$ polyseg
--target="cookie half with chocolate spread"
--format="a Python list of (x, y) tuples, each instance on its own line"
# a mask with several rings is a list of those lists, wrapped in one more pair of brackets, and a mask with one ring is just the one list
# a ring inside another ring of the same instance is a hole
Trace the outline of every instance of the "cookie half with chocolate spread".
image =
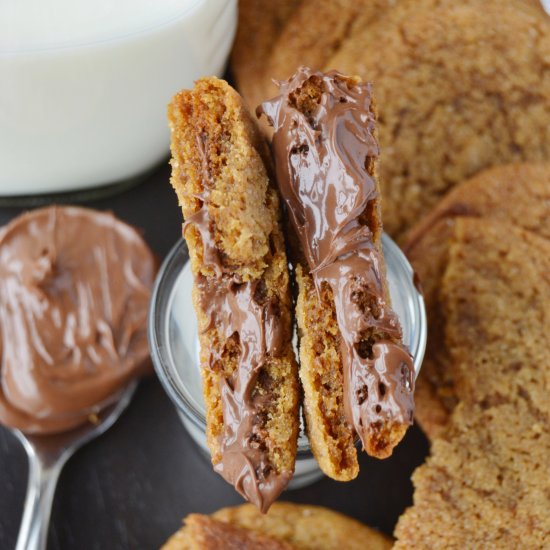
[(333, 71), (325, 74), (302, 67), (291, 79), (279, 83), (280, 95), (262, 104), (259, 113), (264, 113), (274, 129), (273, 144), (277, 179), (295, 235), (292, 245), (299, 292), (296, 312), (300, 341), (300, 375), (303, 387), (306, 426), (312, 449), (323, 471), (335, 480), (350, 480), (358, 474), (355, 440), (358, 435), (368, 454), (381, 458), (389, 457), (413, 420), (414, 369), (411, 356), (402, 343), (400, 324), (390, 305), (381, 242), (380, 194), (376, 176), (376, 165), (379, 153), (376, 137), (375, 114), (371, 85)]
[(168, 113), (171, 130), (172, 184), (178, 195), (185, 219), (183, 233), (188, 245), (194, 279), (194, 303), (199, 323), (203, 385), (207, 411), (207, 438), (215, 469), (245, 497), (265, 512), (285, 487), (293, 474), (299, 425), (298, 412), (299, 395), (297, 371), (291, 344), (291, 301), (287, 258), (280, 223), (280, 213), (277, 193), (270, 180), (268, 148), (239, 96), (226, 82), (213, 78), (198, 80), (193, 90), (180, 91), (171, 102)]

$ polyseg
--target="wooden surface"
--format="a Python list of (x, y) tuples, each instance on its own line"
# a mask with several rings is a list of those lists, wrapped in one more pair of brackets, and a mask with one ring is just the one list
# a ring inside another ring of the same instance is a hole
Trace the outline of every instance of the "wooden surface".
[[(61, 475), (53, 507), (48, 550), (129, 550), (158, 548), (172, 532), (178, 529), (182, 517), (192, 512), (211, 512), (221, 507), (243, 502), (238, 494), (217, 475), (186, 433), (169, 400), (156, 380), (152, 378), (143, 382), (128, 410), (110, 431), (81, 450), (69, 461)], [(390, 459), (381, 461), (362, 455), (360, 476), (354, 482), (340, 483), (325, 479), (303, 489), (283, 493), (283, 500), (323, 505), (341, 511), (390, 534), (400, 513), (411, 503), (412, 489), (409, 476), (428, 452), (428, 444), (420, 429), (413, 427)], [(169, 167), (164, 164), (141, 185), (109, 199), (88, 203), (92, 207), (111, 210), (122, 219), (142, 229), (146, 240), (162, 259), (181, 234), (181, 217), (175, 196), (169, 184)], [(23, 448), (7, 430), (0, 426), (0, 550), (9, 550), (15, 545), (26, 487), (27, 465)], [(0, 208), (0, 225), (5, 223), (22, 210)]]

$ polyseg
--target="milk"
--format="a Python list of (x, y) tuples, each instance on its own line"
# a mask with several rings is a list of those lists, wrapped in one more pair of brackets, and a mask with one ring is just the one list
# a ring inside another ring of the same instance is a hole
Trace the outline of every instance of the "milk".
[(220, 74), (224, 67), (236, 27), (236, 0), (27, 0), (0, 0), (0, 195), (7, 196), (77, 190), (129, 180), (145, 172), (167, 156), (169, 140), (166, 119), (166, 104), (177, 90), (194, 85), (193, 81), (203, 75)]

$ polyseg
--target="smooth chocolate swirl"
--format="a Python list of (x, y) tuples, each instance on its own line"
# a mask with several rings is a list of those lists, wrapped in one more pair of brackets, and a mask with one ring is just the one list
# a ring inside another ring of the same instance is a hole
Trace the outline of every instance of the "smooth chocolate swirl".
[(13, 220), (0, 234), (0, 309), (1, 357), (0, 422), (28, 433), (52, 433), (66, 430), (84, 422), (88, 417), (116, 398), (118, 391), (133, 377), (141, 373), (148, 365), (149, 351), (146, 334), (146, 320), (149, 298), (156, 271), (156, 262), (150, 250), (136, 231), (110, 214), (77, 207), (51, 207), (29, 212)]
[[(361, 219), (368, 212), (377, 196), (376, 183), (367, 171), (367, 165), (380, 154), (376, 140), (371, 87), (369, 83), (359, 83), (334, 71), (325, 74), (302, 67), (291, 79), (278, 83), (281, 91), (279, 96), (262, 104), (257, 115), (265, 114), (274, 129), (272, 147), (275, 159), (277, 181), (319, 295), (325, 283), (332, 289), (338, 325), (341, 335), (341, 355), (344, 371), (344, 404), (348, 420), (360, 437), (365, 448), (370, 431), (388, 423), (412, 424), (413, 410), (414, 369), (411, 356), (400, 342), (401, 330), (397, 317), (386, 301), (383, 279), (383, 258), (376, 244), (379, 238), (379, 227), (375, 235)], [(299, 109), (296, 102), (300, 91), (309, 83), (322, 87), (322, 94), (312, 110)]]
[[(204, 190), (200, 197), (202, 204), (201, 208), (184, 223), (184, 232), (191, 225), (199, 231), (203, 247), (204, 266), (212, 270), (215, 275), (209, 277), (199, 274), (196, 278), (200, 306), (207, 319), (206, 325), (201, 327), (202, 332), (216, 329), (220, 338), (226, 341), (233, 339), (240, 349), (235, 372), (228, 378), (221, 378), (220, 387), (224, 424), (220, 440), (221, 461), (213, 466), (240, 494), (265, 512), (290, 481), (292, 472), (277, 473), (270, 462), (261, 432), (268, 397), (256, 391), (259, 373), (270, 357), (280, 356), (289, 337), (280, 320), (280, 314), (276, 297), (267, 297), (260, 281), (244, 281), (231, 270), (225, 267), (214, 239), (214, 232), (208, 210), (209, 189), (211, 185), (205, 148), (206, 136), (197, 139), (197, 146), (202, 158)], [(223, 350), (218, 350), (217, 354), (211, 352), (202, 368), (215, 370)]]

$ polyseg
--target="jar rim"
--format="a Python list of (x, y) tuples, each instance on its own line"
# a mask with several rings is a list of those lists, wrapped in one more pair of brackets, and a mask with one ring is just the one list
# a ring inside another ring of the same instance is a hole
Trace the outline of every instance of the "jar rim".
[[(148, 314), (148, 335), (150, 351), (154, 367), (161, 384), (175, 406), (192, 424), (202, 431), (206, 430), (206, 419), (204, 414), (194, 405), (178, 382), (177, 369), (167, 345), (168, 323), (170, 315), (170, 307), (178, 279), (189, 259), (187, 247), (183, 239), (179, 239), (172, 248), (164, 260), (159, 270), (152, 293)], [(382, 234), (382, 242), (390, 286), (394, 283), (402, 290), (406, 290), (408, 313), (413, 319), (412, 326), (408, 326), (408, 340), (407, 344), (412, 355), (416, 379), (422, 364), (427, 340), (427, 325), (424, 301), (414, 282), (414, 272), (404, 253), (388, 235)], [(298, 456), (311, 455), (309, 448), (298, 448)], [(404, 320), (400, 318), (402, 325)]]

